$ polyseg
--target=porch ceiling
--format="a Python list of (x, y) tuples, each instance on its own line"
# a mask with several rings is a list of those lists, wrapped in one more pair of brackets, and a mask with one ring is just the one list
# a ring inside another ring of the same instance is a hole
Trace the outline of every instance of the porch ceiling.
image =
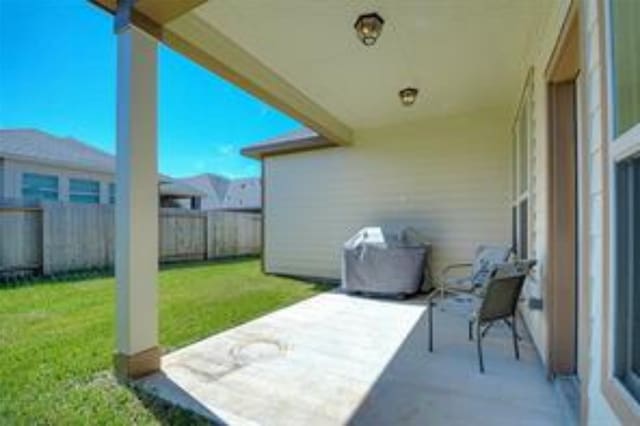
[[(224, 35), (319, 106), (351, 129), (376, 126), (417, 119), (427, 116), (452, 114), (484, 107), (504, 107), (515, 103), (524, 76), (525, 56), (531, 41), (554, 0), (445, 0), (406, 1), (388, 0), (332, 1), (290, 0), (250, 1), (215, 0), (206, 2), (168, 25), (177, 32), (183, 33), (197, 21), (205, 23)], [(355, 37), (353, 24), (358, 14), (376, 11), (386, 20), (382, 35), (375, 46), (367, 48)], [(417, 102), (411, 109), (401, 106), (397, 94), (399, 89), (412, 85), (422, 90)]]
[[(134, 23), (167, 45), (299, 120), (335, 144), (347, 144), (353, 141), (353, 130), (380, 126), (435, 116), (449, 115), (482, 108), (509, 108), (516, 103), (527, 64), (526, 58), (546, 19), (559, 0), (434, 0), (412, 1), (383, 0), (325, 1), (301, 0), (236, 1), (230, 0), (141, 0), (135, 6)], [(354, 33), (353, 24), (358, 15), (376, 10), (386, 20), (383, 32), (376, 45), (368, 48), (362, 45)], [(397, 91), (407, 86), (415, 86), (421, 90), (417, 102), (410, 108), (401, 106)], [(114, 13), (115, 0), (88, 0)]]

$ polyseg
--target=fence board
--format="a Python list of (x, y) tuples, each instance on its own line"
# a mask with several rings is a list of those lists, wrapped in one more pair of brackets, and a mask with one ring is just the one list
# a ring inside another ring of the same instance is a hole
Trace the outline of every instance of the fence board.
[(93, 205), (52, 203), (43, 205), (43, 272), (48, 275), (62, 272), (91, 269), (100, 269), (110, 267), (113, 261), (114, 240), (112, 236), (115, 230), (113, 207), (106, 205)]
[(0, 209), (0, 272), (7, 272), (25, 270), (36, 270), (41, 267), (42, 251), (42, 244), (41, 237), (42, 233), (41, 220), (41, 212), (39, 209), (27, 208), (10, 208), (8, 209)]
[(215, 211), (208, 213), (208, 258), (211, 259), (219, 257), (223, 257), (259, 254), (261, 250), (261, 215), (258, 213), (234, 212), (219, 212)]
[(160, 235), (160, 260), (165, 261), (190, 260), (200, 260), (206, 258), (206, 213), (202, 212), (198, 212), (182, 211), (174, 209), (163, 209), (161, 212), (159, 225)]

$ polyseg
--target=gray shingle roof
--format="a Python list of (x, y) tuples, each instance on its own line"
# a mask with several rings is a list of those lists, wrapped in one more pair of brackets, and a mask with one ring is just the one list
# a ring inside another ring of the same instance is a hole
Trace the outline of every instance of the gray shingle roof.
[(72, 138), (62, 138), (34, 129), (0, 129), (0, 156), (13, 157), (48, 163), (52, 163), (99, 171), (113, 172), (115, 168), (115, 160), (112, 155)]
[(261, 179), (257, 178), (234, 179), (231, 182), (223, 203), (225, 209), (261, 209)]
[(202, 200), (202, 209), (209, 210), (227, 209), (256, 210), (261, 208), (261, 178), (229, 179), (215, 174), (207, 173), (184, 178), (177, 179), (178, 181), (186, 183), (206, 193), (207, 197)]
[(207, 193), (213, 199), (217, 200), (216, 206), (210, 206), (213, 208), (217, 208), (219, 204), (221, 204), (224, 197), (226, 195), (230, 180), (222, 176), (209, 173), (202, 174), (179, 179), (180, 182), (183, 182), (199, 189)]

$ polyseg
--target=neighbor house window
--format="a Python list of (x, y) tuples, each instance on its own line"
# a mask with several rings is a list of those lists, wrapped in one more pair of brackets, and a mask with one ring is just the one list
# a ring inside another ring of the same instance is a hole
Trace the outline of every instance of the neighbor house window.
[(116, 190), (115, 183), (109, 183), (108, 189), (109, 193), (109, 204), (115, 204), (116, 198)]
[(69, 184), (69, 201), (76, 203), (98, 204), (100, 199), (100, 184), (98, 181), (79, 179), (70, 179)]
[(22, 198), (30, 200), (49, 200), (53, 201), (58, 200), (59, 194), (58, 178), (57, 176), (32, 173), (24, 173), (22, 176)]
[(511, 205), (512, 211), (512, 247), (519, 258), (529, 258), (530, 232), (529, 224), (533, 221), (529, 213), (533, 194), (530, 175), (532, 171), (533, 150), (535, 142), (533, 127), (533, 98), (532, 75), (530, 71), (522, 97), (521, 104), (514, 123), (512, 135), (512, 201)]
[(640, 21), (640, 1), (634, 0), (611, 0), (611, 15), (613, 66), (613, 76), (614, 132), (616, 137), (627, 131), (640, 121), (640, 32), (638, 28)]
[(614, 173), (612, 177), (614, 184), (613, 196), (614, 246), (612, 261), (614, 268), (614, 316), (615, 320), (614, 335), (614, 375), (636, 400), (640, 401), (640, 131), (640, 32), (637, 27), (640, 20), (640, 2), (629, 0), (610, 0), (611, 75), (610, 88), (613, 111), (610, 152)]

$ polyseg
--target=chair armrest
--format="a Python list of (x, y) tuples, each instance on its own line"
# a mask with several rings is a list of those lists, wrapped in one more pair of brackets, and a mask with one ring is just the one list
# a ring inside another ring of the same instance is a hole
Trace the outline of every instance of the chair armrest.
[(466, 268), (470, 268), (474, 265), (471, 263), (453, 263), (455, 264), (451, 264), (444, 267), (441, 273), (442, 276), (446, 276), (451, 270), (458, 269)]

